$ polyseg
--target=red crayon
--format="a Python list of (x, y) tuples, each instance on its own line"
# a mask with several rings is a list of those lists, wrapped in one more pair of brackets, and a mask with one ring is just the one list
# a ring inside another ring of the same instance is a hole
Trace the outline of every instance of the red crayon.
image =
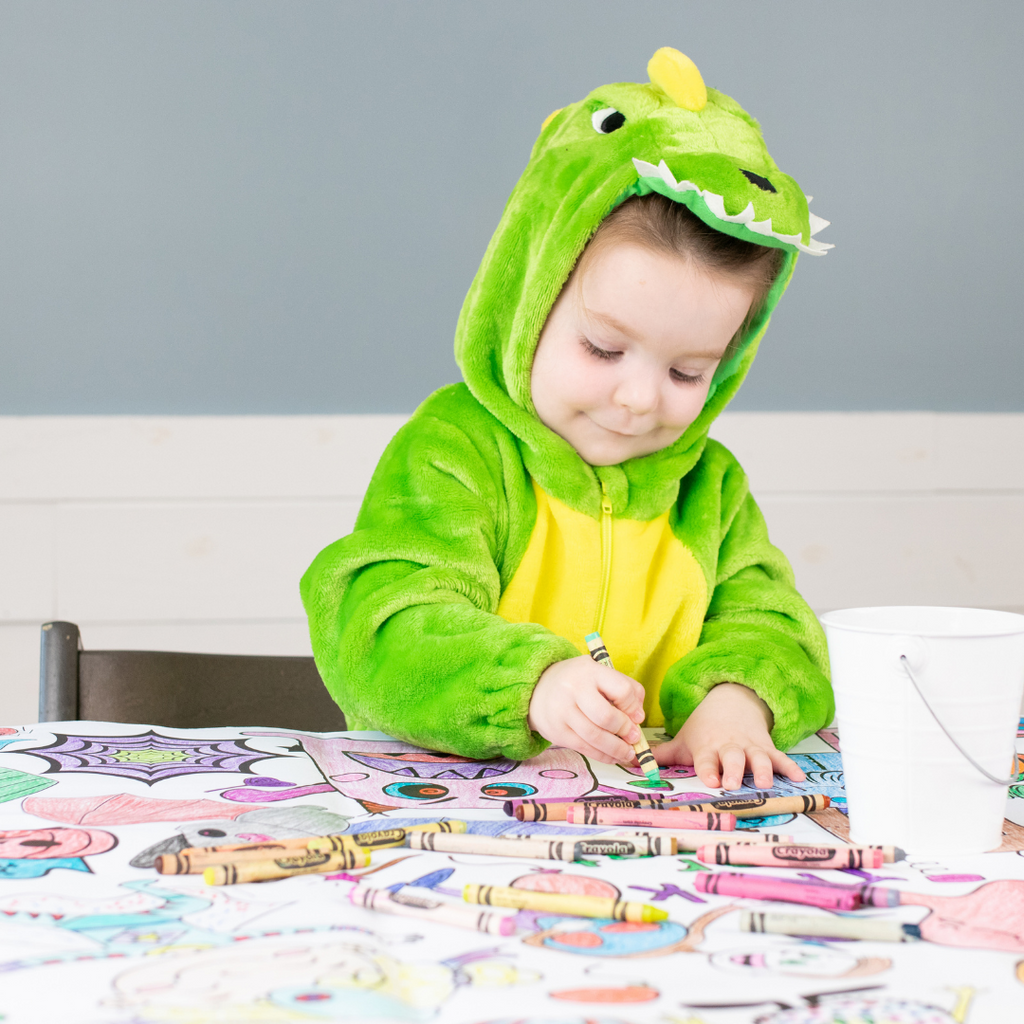
[(687, 812), (674, 810), (606, 808), (596, 805), (584, 805), (574, 804), (567, 807), (565, 820), (569, 823), (579, 825), (606, 825), (684, 829), (734, 831), (736, 826), (736, 816), (722, 812)]
[[(617, 796), (610, 794), (591, 794), (586, 796), (572, 797), (528, 798), (517, 798), (505, 801), (502, 806), (506, 816), (515, 817), (517, 808), (525, 805), (538, 806), (578, 803), (602, 803), (615, 800), (627, 799), (622, 796)], [(646, 800), (651, 798), (641, 798)]]
[(694, 880), (695, 888), (701, 892), (730, 896), (795, 903), (817, 907), (828, 910), (849, 911), (858, 909), (863, 905), (859, 893), (849, 889), (740, 873), (697, 874)]
[(858, 847), (840, 847), (787, 844), (769, 844), (743, 845), (721, 843), (702, 847), (696, 853), (697, 860), (709, 864), (805, 868), (809, 867), (830, 868), (875, 869), (883, 865), (883, 854), (881, 850)]

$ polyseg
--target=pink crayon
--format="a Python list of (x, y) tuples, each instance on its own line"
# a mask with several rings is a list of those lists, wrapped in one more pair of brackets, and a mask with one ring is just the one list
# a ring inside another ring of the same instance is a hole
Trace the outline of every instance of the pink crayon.
[(870, 885), (841, 885), (812, 877), (792, 879), (792, 884), (803, 884), (813, 886), (823, 886), (858, 895), (863, 906), (884, 907), (900, 906), (900, 891), (892, 888)]
[(829, 868), (877, 869), (883, 865), (883, 852), (877, 849), (841, 846), (818, 846), (791, 844), (759, 844), (741, 845), (729, 843), (702, 846), (696, 853), (696, 859), (708, 864), (804, 868), (810, 867)]
[(716, 874), (698, 874), (694, 879), (695, 888), (700, 892), (739, 897), (795, 903), (812, 906), (827, 910), (848, 911), (859, 909), (862, 905), (859, 893), (842, 888), (739, 873), (720, 873)]
[(727, 831), (735, 831), (736, 819), (734, 815), (722, 812), (687, 812), (675, 810), (608, 808), (590, 804), (572, 804), (566, 810), (566, 823), (581, 825), (603, 825)]

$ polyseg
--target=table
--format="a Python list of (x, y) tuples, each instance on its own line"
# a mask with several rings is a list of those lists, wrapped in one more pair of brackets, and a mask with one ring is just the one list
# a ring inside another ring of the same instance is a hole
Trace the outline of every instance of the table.
[[(519, 823), (503, 814), (502, 801), (517, 796), (569, 796), (598, 791), (636, 794), (637, 770), (591, 764), (575, 752), (553, 748), (531, 762), (475, 761), (420, 750), (377, 733), (305, 733), (265, 728), (179, 729), (73, 721), (0, 729), (0, 1011), (6, 1024), (151, 1024), (214, 1022), (420, 1021), (639, 1024), (953, 1024), (1009, 1024), (1024, 1016), (1024, 796), (1010, 798), (1004, 851), (939, 863), (911, 860), (873, 872), (876, 879), (903, 892), (901, 906), (869, 913), (921, 925), (924, 941), (898, 944), (820, 941), (739, 932), (738, 907), (821, 914), (813, 909), (711, 896), (695, 891), (693, 877), (706, 869), (690, 855), (634, 860), (607, 858), (571, 863), (392, 850), (376, 851), (365, 874), (367, 883), (455, 901), (468, 882), (615, 895), (664, 907), (670, 920), (649, 925), (518, 913), (518, 934), (506, 938), (356, 909), (346, 899), (356, 871), (214, 888), (197, 876), (157, 875), (152, 866), (158, 854), (195, 846), (360, 830), (447, 817), (466, 820), (471, 832), (560, 834), (577, 829), (553, 823)], [(814, 816), (782, 816), (751, 823), (804, 840), (833, 841), (844, 830), (841, 760), (836, 733), (826, 730), (795, 748), (809, 781), (798, 787), (777, 778), (778, 791), (828, 792), (836, 805)], [(687, 767), (663, 770), (676, 793), (707, 793)], [(843, 872), (817, 871), (833, 882), (857, 882)]]

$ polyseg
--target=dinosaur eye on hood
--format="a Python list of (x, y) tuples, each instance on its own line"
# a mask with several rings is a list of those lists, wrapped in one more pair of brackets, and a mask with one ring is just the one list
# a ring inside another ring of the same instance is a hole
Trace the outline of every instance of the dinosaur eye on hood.
[(607, 134), (615, 131), (622, 127), (626, 119), (624, 114), (614, 108), (609, 107), (594, 111), (592, 117), (592, 125), (597, 132)]
[(777, 193), (777, 189), (768, 178), (765, 177), (748, 170), (740, 168), (740, 172), (753, 184), (763, 191)]

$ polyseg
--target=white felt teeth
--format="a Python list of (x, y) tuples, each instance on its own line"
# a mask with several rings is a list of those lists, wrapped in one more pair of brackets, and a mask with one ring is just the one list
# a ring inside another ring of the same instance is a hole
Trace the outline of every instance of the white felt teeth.
[[(721, 221), (742, 224), (755, 233), (772, 237), (795, 246), (801, 251), (814, 255), (822, 255), (835, 246), (810, 238), (806, 246), (802, 241), (801, 236), (785, 234), (773, 230), (770, 217), (763, 221), (756, 221), (752, 202), (739, 214), (729, 215), (725, 212), (723, 196), (701, 189), (693, 182), (685, 180), (678, 183), (663, 158), (657, 166), (633, 157), (634, 166), (641, 177), (659, 177), (677, 192), (695, 191), (699, 193), (714, 216)], [(809, 212), (810, 232), (812, 236), (831, 223)], [(806, 197), (809, 203), (812, 197)]]
[(809, 211), (810, 234), (813, 236), (830, 224), (830, 221), (821, 218)]

